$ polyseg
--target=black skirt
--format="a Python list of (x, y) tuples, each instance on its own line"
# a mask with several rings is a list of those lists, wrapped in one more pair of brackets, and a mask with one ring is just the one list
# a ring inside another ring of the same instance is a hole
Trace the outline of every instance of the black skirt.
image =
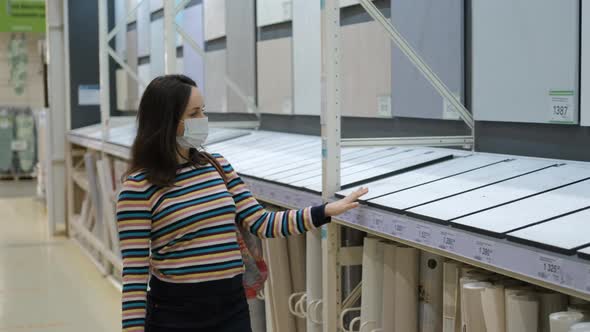
[(230, 279), (188, 284), (163, 282), (152, 275), (150, 282), (150, 291), (148, 292), (147, 311), (145, 332), (252, 332), (250, 322), (249, 309), (242, 282), (242, 275)]

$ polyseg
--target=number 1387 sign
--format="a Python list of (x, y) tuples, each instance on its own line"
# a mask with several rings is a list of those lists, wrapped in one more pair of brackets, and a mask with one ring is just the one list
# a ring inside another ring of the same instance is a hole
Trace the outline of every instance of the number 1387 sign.
[(570, 90), (560, 91), (554, 90), (549, 91), (550, 98), (550, 102), (551, 122), (560, 123), (574, 123), (574, 92)]

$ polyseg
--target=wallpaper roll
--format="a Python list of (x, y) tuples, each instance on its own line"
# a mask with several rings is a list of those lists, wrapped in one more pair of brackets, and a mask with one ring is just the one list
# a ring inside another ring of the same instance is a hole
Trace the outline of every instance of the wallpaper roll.
[(381, 320), (382, 291), (383, 281), (383, 253), (384, 247), (380, 239), (367, 237), (364, 239), (362, 265), (362, 274), (363, 278), (361, 300), (361, 325), (365, 324), (369, 321), (368, 330), (377, 328)]
[(569, 330), (569, 332), (590, 332), (590, 322), (585, 322), (583, 323), (577, 323), (571, 326)]
[(581, 322), (584, 317), (582, 313), (578, 312), (572, 312), (567, 311), (563, 312), (552, 313), (549, 317), (550, 323), (550, 332), (569, 332), (570, 328), (575, 324)]
[(463, 331), (466, 332), (486, 332), (484, 314), (482, 306), (482, 301), (484, 290), (487, 288), (492, 287), (492, 284), (485, 282), (471, 282), (463, 284), (462, 291), (463, 305), (465, 309), (462, 314), (462, 317), (464, 322)]
[(485, 327), (487, 332), (505, 332), (506, 323), (505, 312), (505, 288), (501, 285), (492, 285), (483, 289), (482, 302), (481, 304), (484, 317)]
[(459, 287), (459, 282), (461, 263), (453, 261), (447, 261), (443, 263), (443, 332), (460, 332), (460, 318), (459, 295), (460, 292)]
[(443, 257), (423, 251), (421, 252), (420, 273), (420, 307), (419, 332), (438, 332), (442, 330), (443, 293)]
[(419, 251), (413, 248), (391, 244), (383, 244), (384, 258), (382, 300), (382, 330), (390, 332), (417, 332), (418, 328), (418, 312), (419, 298), (418, 294), (419, 272)]
[[(486, 276), (473, 272), (468, 274), (468, 276), (464, 276), (460, 278), (459, 282), (459, 286), (460, 292), (459, 297), (460, 313), (461, 331), (465, 332), (465, 319), (467, 311), (466, 302), (466, 293), (464, 289), (465, 284), (471, 283), (482, 282), (486, 280)], [(462, 271), (462, 274), (466, 274), (465, 271)]]
[(540, 303), (538, 296), (531, 292), (526, 291), (516, 292), (510, 290), (505, 293), (506, 301), (506, 332), (538, 332), (538, 326)]
[(547, 291), (539, 293), (541, 303), (539, 319), (539, 332), (550, 332), (550, 326), (549, 315), (556, 312), (561, 312), (566, 310), (567, 306), (567, 296), (556, 292)]

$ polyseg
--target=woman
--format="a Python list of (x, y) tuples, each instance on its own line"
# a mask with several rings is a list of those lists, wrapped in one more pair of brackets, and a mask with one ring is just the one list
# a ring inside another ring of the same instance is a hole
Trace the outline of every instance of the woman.
[(208, 154), (200, 149), (207, 136), (208, 129), (202, 97), (194, 81), (183, 75), (169, 75), (154, 79), (145, 90), (139, 106), (137, 135), (132, 148), (130, 168), (118, 198), (117, 216), (123, 263), (123, 331), (175, 331), (242, 332), (251, 331), (248, 307), (242, 283), (243, 263), (236, 236), (236, 222), (260, 238), (279, 237), (302, 233), (328, 223), (330, 217), (344, 212), (357, 206), (356, 199), (367, 192), (364, 188), (337, 202), (304, 209), (273, 213), (264, 211), (229, 163), (220, 154)]

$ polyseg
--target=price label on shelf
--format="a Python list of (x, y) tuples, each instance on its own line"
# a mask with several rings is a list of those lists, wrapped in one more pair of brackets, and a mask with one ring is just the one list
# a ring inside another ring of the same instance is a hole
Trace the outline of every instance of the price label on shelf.
[(407, 227), (407, 226), (404, 222), (398, 221), (393, 224), (393, 227), (392, 234), (397, 237), (402, 238), (406, 237)]
[(372, 217), (372, 228), (377, 231), (387, 233), (385, 230), (385, 218), (382, 214), (376, 213), (374, 213)]
[(537, 266), (536, 273), (538, 277), (544, 280), (555, 283), (561, 284), (566, 283), (566, 280), (563, 265), (563, 260), (560, 258), (552, 257), (547, 255), (539, 254), (537, 259), (536, 266)]
[(494, 242), (489, 241), (485, 240), (477, 239), (474, 242), (475, 246), (474, 247), (473, 258), (477, 260), (488, 264), (492, 264), (495, 260), (495, 246)]
[(561, 91), (557, 90), (551, 90), (549, 93), (550, 98), (550, 102), (551, 122), (560, 123), (574, 123), (574, 91), (570, 90)]
[(416, 236), (415, 238), (416, 242), (424, 244), (429, 245), (431, 244), (432, 234), (431, 228), (427, 226), (418, 224), (417, 226), (416, 224)]
[(439, 248), (444, 250), (451, 251), (456, 251), (457, 236), (454, 232), (443, 230), (445, 231), (441, 231), (441, 238), (440, 236), (441, 241), (439, 245)]

